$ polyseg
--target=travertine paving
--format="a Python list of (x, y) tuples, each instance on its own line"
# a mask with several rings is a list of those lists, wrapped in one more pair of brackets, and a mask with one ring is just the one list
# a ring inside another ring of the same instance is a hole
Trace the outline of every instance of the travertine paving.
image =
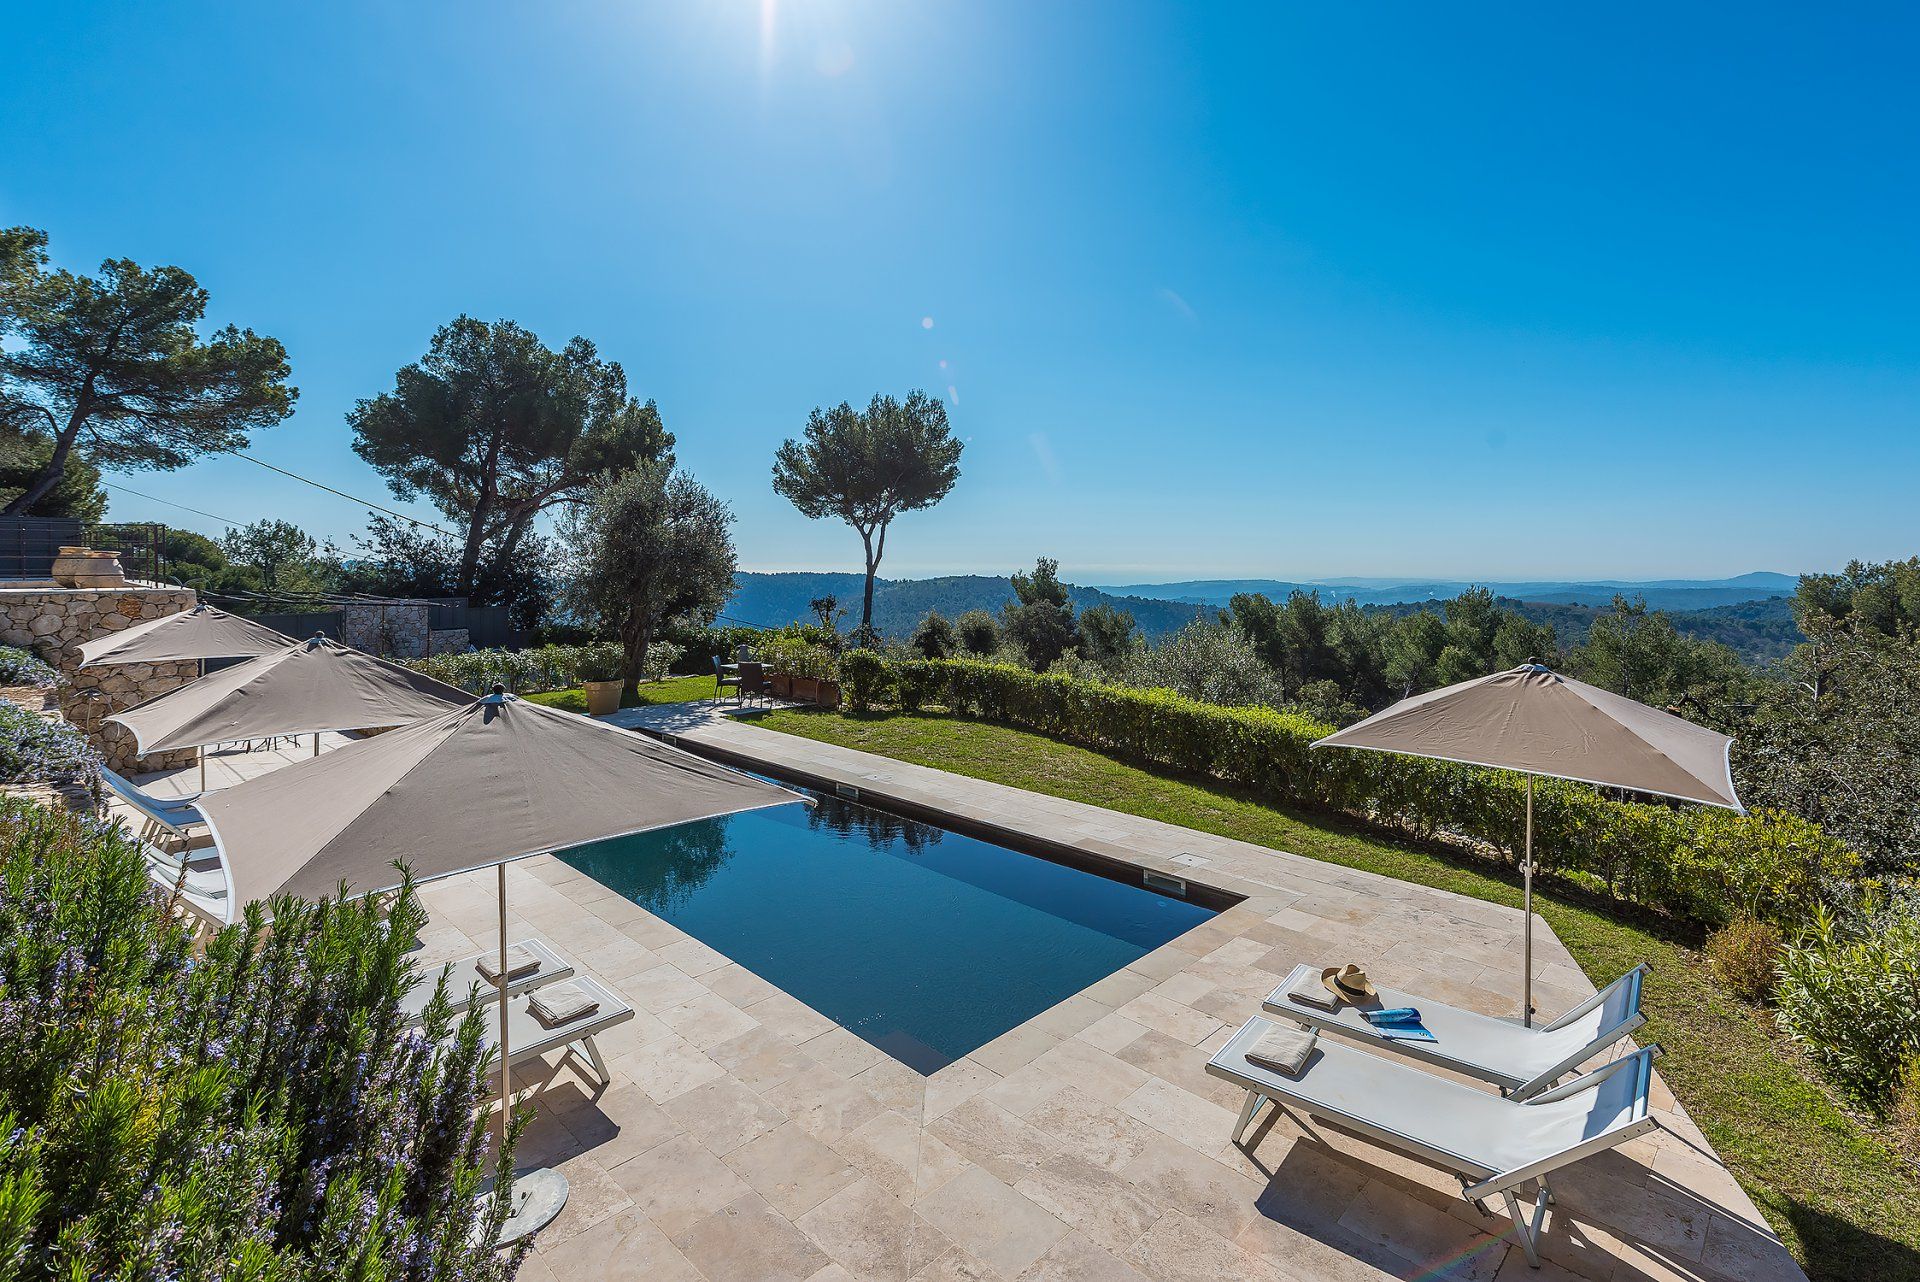
[[(772, 1279), (1181, 1279), (1568, 1278), (1797, 1279), (1803, 1277), (1682, 1109), (1660, 1088), (1662, 1131), (1561, 1174), (1538, 1274), (1492, 1220), (1461, 1199), (1452, 1178), (1338, 1133), (1265, 1113), (1242, 1149), (1229, 1142), (1239, 1095), (1202, 1071), (1207, 1057), (1297, 961), (1360, 960), (1385, 981), (1499, 1015), (1518, 1009), (1518, 912), (1237, 842), (757, 729), (694, 705), (621, 713), (699, 744), (858, 789), (872, 802), (893, 797), (1246, 895), (1242, 903), (928, 1078), (912, 1072), (732, 961), (550, 857), (509, 866), (510, 928), (539, 934), (632, 1001), (638, 1018), (601, 1038), (615, 1081), (598, 1093), (569, 1061), (517, 1078), (540, 1113), (521, 1150), (523, 1163), (557, 1165), (573, 1184), (567, 1209), (541, 1236), (523, 1278)], [(440, 962), (488, 945), (497, 927), (492, 871), (427, 886), (423, 961)], [(1593, 991), (1543, 923), (1536, 1002), (1549, 1013)]]

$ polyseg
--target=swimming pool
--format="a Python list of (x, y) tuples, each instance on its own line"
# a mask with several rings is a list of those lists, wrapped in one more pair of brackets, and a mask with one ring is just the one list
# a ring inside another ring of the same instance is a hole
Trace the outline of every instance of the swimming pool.
[(826, 794), (807, 790), (817, 805), (794, 803), (582, 847), (559, 856), (566, 863), (709, 945), (908, 1066), (928, 1075), (1213, 916), (1209, 908)]

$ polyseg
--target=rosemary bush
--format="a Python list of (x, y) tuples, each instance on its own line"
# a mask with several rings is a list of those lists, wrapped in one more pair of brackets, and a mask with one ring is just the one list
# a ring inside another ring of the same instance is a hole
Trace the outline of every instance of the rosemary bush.
[(79, 782), (91, 787), (98, 784), (101, 757), (80, 732), (66, 722), (44, 716), (5, 699), (0, 699), (0, 783), (14, 784)]
[(0, 646), (0, 687), (25, 687), (50, 688), (58, 683), (58, 674), (55, 669), (26, 650), (9, 646)]
[(0, 802), (0, 1278), (380, 1279), (384, 1282), (511, 1278), (521, 1257), (490, 1248), (507, 1208), (504, 1197), (478, 1197), (490, 1167), (484, 1110), (488, 1080), (478, 1015), (454, 1022), (442, 991), (419, 1028), (406, 1027), (397, 1004), (415, 978), (405, 952), (424, 915), (408, 887), (385, 918), (368, 902), (275, 900), (270, 933), (257, 906), (199, 953), (150, 887), (140, 856), (120, 830), (22, 802)]

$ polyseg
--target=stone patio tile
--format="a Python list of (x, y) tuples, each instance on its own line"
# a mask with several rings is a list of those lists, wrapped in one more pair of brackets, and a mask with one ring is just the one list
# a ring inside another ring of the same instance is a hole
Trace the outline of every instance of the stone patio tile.
[[(539, 1262), (556, 1279), (605, 1279), (609, 1282), (706, 1282), (695, 1268), (650, 1219), (638, 1211), (629, 1208), (562, 1242), (550, 1243), (544, 1234), (537, 1239), (537, 1250), (527, 1263)], [(535, 1275), (524, 1266), (520, 1277), (525, 1280)]]
[(1233, 1111), (1203, 1099), (1161, 1079), (1153, 1078), (1117, 1105), (1121, 1111), (1204, 1153), (1210, 1153), (1223, 1138), (1230, 1138), (1236, 1119)]
[(720, 997), (704, 991), (700, 995), (683, 1004), (658, 1012), (659, 1019), (689, 1043), (702, 1051), (748, 1033), (758, 1022)]
[(1031, 1026), (1058, 1038), (1071, 1038), (1087, 1027), (1110, 1014), (1110, 1007), (1082, 993), (1068, 998), (1029, 1020)]
[(957, 1061), (928, 1078), (922, 1116), (929, 1121), (944, 1114), (997, 1082), (1000, 1075), (969, 1058)]
[(1063, 1086), (1071, 1086), (1103, 1100), (1116, 1103), (1137, 1089), (1151, 1076), (1146, 1071), (1088, 1043), (1075, 1039), (1064, 1042), (1042, 1054), (1031, 1066), (1051, 1075)]
[(1264, 1187), (1260, 1181), (1238, 1173), (1187, 1146), (1158, 1135), (1119, 1173), (1164, 1207), (1210, 1226), (1221, 1238), (1230, 1238), (1247, 1226), (1263, 1218), (1257, 1204)]
[(669, 1035), (613, 1060), (616, 1071), (639, 1084), (652, 1100), (661, 1103), (725, 1075), (725, 1071), (697, 1048), (690, 1045), (676, 1035)]
[(1063, 1221), (978, 1166), (956, 1177), (919, 1201), (921, 1214), (969, 1253), (1007, 1277), (1016, 1277), (1040, 1258), (1069, 1230)]
[(1028, 1124), (1057, 1140), (1062, 1150), (1115, 1172), (1123, 1170), (1158, 1135), (1152, 1128), (1102, 1100), (1070, 1086), (1062, 1090), (1025, 1118)]
[(1018, 1282), (1149, 1282), (1146, 1276), (1077, 1233), (1068, 1233), (1018, 1277)]
[(756, 1195), (748, 1194), (693, 1226), (682, 1243), (683, 1254), (709, 1279), (754, 1279), (758, 1282), (805, 1282), (832, 1261), (785, 1217)]
[(675, 965), (685, 973), (696, 978), (712, 971), (718, 970), (730, 964), (730, 958), (695, 938), (687, 938), (655, 949), (664, 960)]
[(567, 1200), (559, 1215), (540, 1232), (542, 1242), (556, 1247), (635, 1204), (629, 1192), (613, 1179), (605, 1169), (589, 1155), (579, 1154), (557, 1164), (554, 1169), (566, 1177), (569, 1187)]
[(666, 1142), (615, 1167), (610, 1175), (630, 1196), (634, 1203), (678, 1246), (692, 1228), (722, 1206), (729, 1205), (750, 1191), (749, 1186), (719, 1159), (687, 1135)]
[(781, 992), (775, 985), (751, 971), (734, 963), (730, 963), (726, 966), (699, 977), (709, 991), (738, 1007), (743, 1008)]
[(670, 1099), (661, 1108), (683, 1129), (716, 1155), (724, 1157), (735, 1149), (786, 1123), (786, 1115), (759, 1095), (731, 1078), (723, 1076)]
[(958, 1247), (951, 1247), (913, 1275), (913, 1282), (999, 1282), (999, 1274)]
[(1473, 1229), (1447, 1214), (1377, 1180), (1369, 1181), (1338, 1223), (1362, 1241), (1380, 1245), (1419, 1269), (1433, 1271), (1443, 1266), (1447, 1278), (1490, 1280), (1496, 1275), (1508, 1249), (1505, 1241)]
[(1124, 968), (1100, 980), (1083, 990), (1081, 994), (1103, 1005), (1116, 1008), (1154, 987), (1158, 980), (1134, 969)]
[(953, 1244), (941, 1230), (907, 1204), (889, 1194), (873, 1180), (862, 1177), (795, 1221), (802, 1231), (855, 1278), (887, 1282), (909, 1278), (948, 1251)]
[(1125, 1251), (1160, 1215), (1164, 1208), (1108, 1169), (1071, 1153), (1057, 1153), (1015, 1182), (1014, 1189), (1068, 1224), (1096, 1244), (1112, 1252)]
[(1220, 1026), (1221, 1021), (1186, 1006), (1149, 992), (1138, 997), (1117, 1009), (1117, 1013), (1150, 1029), (1156, 1030), (1189, 1046), (1196, 1045)]
[(1157, 1282), (1220, 1282), (1223, 1278), (1239, 1282), (1296, 1282), (1275, 1262), (1270, 1262), (1226, 1240), (1176, 1210), (1169, 1210), (1120, 1257), (1125, 1263)]
[(557, 1102), (551, 1112), (556, 1122), (566, 1128), (599, 1164), (608, 1170), (682, 1133), (682, 1127), (632, 1081), (618, 1081), (596, 1098), (579, 1095)]
[(890, 1110), (836, 1141), (833, 1147), (893, 1195), (910, 1203), (963, 1171), (970, 1163), (940, 1139), (925, 1131), (915, 1119)]
[(797, 1218), (860, 1177), (860, 1173), (843, 1155), (789, 1121), (730, 1152), (725, 1159), (730, 1168), (747, 1181), (760, 1196), (789, 1218)]
[(764, 1026), (797, 1045), (838, 1026), (832, 1021), (786, 993), (782, 992), (749, 1005), (744, 1011)]
[(967, 1101), (927, 1125), (927, 1130), (971, 1161), (991, 1170), (1009, 1183), (1059, 1150), (1060, 1143), (981, 1096)]
[(868, 1122), (885, 1110), (873, 1096), (837, 1075), (817, 1066), (802, 1071), (763, 1092), (767, 1099), (782, 1110), (807, 1132), (828, 1143)]
[(753, 1030), (707, 1050), (708, 1056), (732, 1074), (734, 1078), (751, 1089), (763, 1092), (816, 1065), (789, 1040), (758, 1024)]
[(889, 1110), (914, 1117), (922, 1115), (928, 1078), (889, 1056), (883, 1055), (878, 1062), (853, 1077), (852, 1084), (872, 1096)]
[(836, 1025), (801, 1043), (800, 1049), (824, 1068), (846, 1078), (852, 1078), (887, 1058), (886, 1053), (849, 1031)]
[(1184, 1044), (1155, 1030), (1150, 1030), (1117, 1053), (1120, 1060), (1215, 1104), (1237, 1110), (1245, 1093), (1227, 1082), (1205, 1073), (1207, 1055), (1197, 1047)]
[(1028, 1024), (1022, 1024), (971, 1052), (968, 1057), (996, 1073), (1005, 1076), (1031, 1062), (1042, 1053), (1058, 1043), (1060, 1038)]
[(1077, 1038), (1108, 1052), (1116, 1054), (1146, 1031), (1145, 1027), (1117, 1013), (1107, 1015), (1077, 1034)]
[(710, 995), (705, 987), (679, 967), (667, 961), (619, 983), (619, 990), (638, 1008), (657, 1015), (673, 1008)]

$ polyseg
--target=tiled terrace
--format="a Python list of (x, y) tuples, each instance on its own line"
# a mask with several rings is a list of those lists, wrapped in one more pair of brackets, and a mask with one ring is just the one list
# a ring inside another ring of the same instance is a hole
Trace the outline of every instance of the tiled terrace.
[[(1578, 1278), (1793, 1279), (1803, 1277), (1685, 1113), (1660, 1086), (1656, 1100), (1665, 1129), (1559, 1175), (1541, 1271), (1533, 1273), (1494, 1221), (1460, 1199), (1453, 1179), (1340, 1134), (1264, 1113), (1245, 1151), (1229, 1142), (1239, 1094), (1203, 1072), (1206, 1057), (1298, 960), (1362, 959), (1385, 981), (1500, 1015), (1516, 1010), (1519, 915), (1514, 911), (1229, 840), (757, 729), (693, 705), (621, 713), (705, 745), (885, 797), (924, 804), (1234, 891), (1246, 901), (928, 1078), (910, 1071), (747, 970), (551, 857), (510, 865), (510, 930), (538, 933), (634, 1003), (638, 1017), (601, 1038), (615, 1081), (597, 1094), (570, 1063), (518, 1078), (540, 1108), (521, 1159), (560, 1167), (573, 1184), (567, 1209), (543, 1234), (521, 1277), (691, 1279), (1169, 1279)], [(497, 924), (491, 871), (427, 886), (423, 961), (441, 962), (491, 944)], [(1592, 992), (1591, 986), (1542, 923), (1537, 1002), (1549, 1012)]]

